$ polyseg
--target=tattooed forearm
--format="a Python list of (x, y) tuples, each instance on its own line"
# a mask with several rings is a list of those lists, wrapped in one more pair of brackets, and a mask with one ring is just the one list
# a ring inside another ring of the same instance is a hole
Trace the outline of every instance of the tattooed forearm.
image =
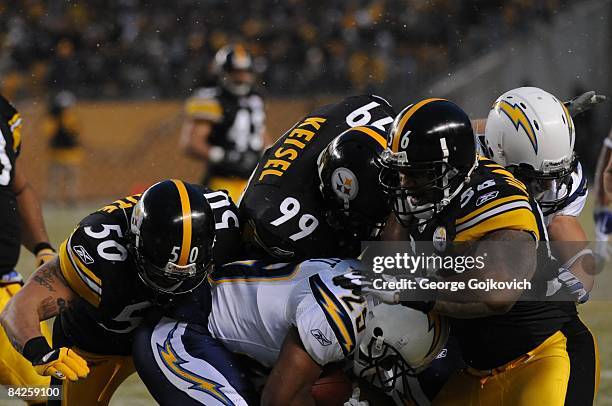
[(55, 292), (56, 290), (53, 285), (58, 282), (67, 287), (68, 286), (61, 272), (60, 266), (58, 261), (52, 261), (47, 263), (40, 267), (32, 277), (32, 280), (40, 285), (45, 287), (51, 292)]
[(48, 297), (44, 299), (40, 303), (38, 312), (40, 320), (45, 320), (55, 316), (59, 313), (58, 308), (56, 302), (53, 297)]
[(38, 312), (40, 320), (46, 320), (52, 317), (56, 316), (60, 313), (70, 308), (74, 304), (74, 300), (59, 298), (47, 297), (41, 301)]
[(16, 335), (5, 326), (5, 331), (9, 340), (11, 344), (15, 349), (17, 351), (20, 353), (24, 352), (23, 351), (23, 346), (17, 338)]

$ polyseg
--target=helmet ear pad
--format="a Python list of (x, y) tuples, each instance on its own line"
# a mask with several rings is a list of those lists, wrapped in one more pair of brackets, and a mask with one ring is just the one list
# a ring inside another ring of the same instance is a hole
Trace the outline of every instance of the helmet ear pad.
[(390, 213), (389, 203), (378, 180), (381, 167), (378, 158), (383, 149), (384, 141), (384, 135), (379, 129), (369, 126), (351, 128), (337, 137), (323, 150), (318, 159), (319, 187), (326, 206), (328, 210), (328, 223), (337, 229), (341, 229), (346, 232), (357, 241), (367, 240), (376, 238), (382, 229)]
[(135, 207), (132, 214), (129, 244), (140, 277), (147, 285), (163, 293), (184, 293), (190, 286), (201, 283), (212, 268), (212, 253), (215, 237), (213, 213), (202, 191), (196, 186), (176, 180), (167, 180), (156, 184), (147, 189)]

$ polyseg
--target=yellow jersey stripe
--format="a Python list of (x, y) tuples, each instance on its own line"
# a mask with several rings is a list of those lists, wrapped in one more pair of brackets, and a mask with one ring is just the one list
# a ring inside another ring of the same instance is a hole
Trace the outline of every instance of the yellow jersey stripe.
[(401, 119), (395, 132), (395, 136), (392, 143), (392, 152), (398, 152), (400, 139), (403, 133), (403, 130), (407, 122), (414, 113), (418, 110), (425, 105), (435, 101), (446, 101), (446, 99), (436, 98), (430, 98), (421, 101), (412, 106), (404, 115)]
[(539, 241), (540, 236), (535, 216), (531, 210), (525, 207), (518, 207), (490, 217), (484, 221), (476, 223), (471, 227), (466, 228), (456, 234), (455, 241), (459, 242), (464, 241), (475, 241), (492, 232), (502, 230), (512, 230), (525, 231), (530, 233)]
[(387, 147), (387, 142), (385, 138), (377, 132), (369, 128), (361, 126), (357, 127), (354, 127), (353, 130), (355, 130), (360, 131), (368, 135), (381, 145), (382, 149)]
[[(302, 264), (297, 265), (290, 274), (278, 276), (268, 276), (246, 277), (228, 277), (214, 278), (210, 275), (208, 278), (209, 283), (216, 285), (224, 283), (246, 283), (269, 282), (284, 281), (293, 279), (298, 274)], [(246, 261), (249, 262), (256, 262), (254, 261)], [(244, 262), (242, 261), (235, 261), (238, 262)]]
[(79, 271), (76, 264), (73, 261), (73, 259), (68, 251), (68, 240), (62, 243), (60, 247), (59, 254), (60, 268), (63, 276), (72, 290), (73, 290), (82, 298), (97, 308), (101, 300), (101, 290), (95, 291), (90, 284), (88, 284)]
[(513, 195), (495, 200), (486, 204), (480, 208), (459, 219), (455, 221), (455, 225), (458, 226), (485, 212), (498, 206), (506, 203), (521, 200), (528, 201), (528, 197), (524, 196), (517, 195)]
[(187, 265), (191, 248), (192, 230), (192, 223), (190, 202), (187, 190), (183, 182), (182, 181), (173, 179), (172, 181), (178, 189), (181, 203), (183, 231), (181, 251), (178, 265), (183, 266)]
[(210, 119), (214, 121), (218, 120), (222, 117), (223, 113), (222, 107), (220, 106), (218, 102), (210, 100), (203, 100), (193, 99), (186, 102), (185, 112), (190, 116), (194, 116), (200, 118), (206, 118)]
[(525, 201), (517, 200), (519, 201), (513, 201), (500, 205), (488, 210), (456, 227), (456, 231), (460, 232), (465, 229), (473, 226), (486, 219), (501, 213), (508, 210), (523, 207), (531, 210), (531, 206), (529, 202)]

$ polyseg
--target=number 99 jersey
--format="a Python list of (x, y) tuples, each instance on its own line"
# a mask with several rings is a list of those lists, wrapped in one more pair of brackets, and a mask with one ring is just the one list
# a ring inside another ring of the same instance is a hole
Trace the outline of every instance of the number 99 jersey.
[[(83, 219), (67, 240), (61, 244), (59, 254), (61, 272), (69, 286), (80, 298), (58, 317), (54, 329), (54, 345), (74, 345), (86, 351), (99, 354), (127, 355), (131, 353), (132, 333), (139, 325), (145, 311), (154, 304), (156, 296), (139, 278), (135, 264), (126, 247), (132, 212), (141, 195), (134, 195), (115, 201)], [(214, 260), (218, 264), (234, 260), (240, 240), (240, 226), (237, 209), (227, 194), (222, 191), (213, 191), (198, 185), (209, 203), (215, 218), (215, 243), (213, 251)], [(207, 315), (210, 309), (210, 296), (208, 283), (203, 283), (198, 289), (199, 293), (193, 296), (193, 301), (203, 315)]]
[(269, 257), (294, 260), (318, 257), (353, 256), (352, 247), (343, 241), (326, 221), (327, 212), (320, 190), (317, 163), (318, 157), (331, 141), (349, 128), (370, 125), (385, 131), (392, 122), (395, 114), (388, 102), (380, 97), (372, 95), (351, 96), (337, 103), (324, 106), (308, 114), (277, 140), (275, 144), (267, 149), (252, 175), (240, 202), (240, 212), (245, 221), (245, 241), (249, 257)]

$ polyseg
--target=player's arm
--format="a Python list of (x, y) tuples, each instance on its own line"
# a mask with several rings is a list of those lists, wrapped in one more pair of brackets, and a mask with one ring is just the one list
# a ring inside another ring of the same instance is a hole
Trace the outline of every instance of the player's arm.
[[(551, 223), (548, 227), (549, 236), (551, 241), (562, 242), (559, 244), (555, 244), (555, 253), (562, 264), (566, 264), (577, 254), (588, 246), (587, 237), (582, 227), (575, 216), (558, 215), (553, 218)], [(579, 257), (573, 264), (569, 264), (571, 272), (578, 278), (587, 292), (592, 290), (594, 282), (594, 276), (596, 273), (596, 266), (595, 261), (592, 255), (585, 255)]]
[(12, 184), (12, 190), (16, 196), (22, 231), (22, 244), (36, 256), (37, 267), (55, 257), (55, 252), (50, 243), (45, 227), (40, 202), (35, 191), (23, 173), (20, 166), (16, 163), (14, 171), (14, 176)]
[(261, 402), (262, 406), (287, 405), (297, 406), (300, 405), (314, 405), (315, 403), (311, 393), (311, 388), (320, 375), (321, 371), (321, 367), (312, 359), (303, 346), (296, 328), (292, 327), (289, 331), (281, 349), (279, 357), (267, 381), (262, 393)]
[(596, 199), (595, 203), (596, 207), (604, 207), (608, 205), (612, 194), (612, 130), (604, 142), (603, 147), (599, 155), (595, 177), (595, 195)]
[[(472, 269), (466, 272), (443, 279), (447, 281), (463, 281), (467, 284), (469, 279), (476, 279), (483, 281), (490, 279), (497, 282), (510, 282), (514, 280), (531, 280), (536, 269), (537, 261), (536, 249), (538, 244), (528, 232), (517, 230), (501, 230), (490, 233), (480, 240), (476, 246), (472, 255), (476, 258), (486, 258), (483, 269)], [(441, 314), (457, 318), (476, 318), (505, 313), (510, 310), (522, 293), (520, 289), (488, 290), (465, 289), (455, 293), (449, 290), (439, 290), (436, 300), (433, 304), (433, 310)]]
[(475, 134), (484, 134), (485, 132), (486, 122), (487, 120), (483, 118), (484, 119), (477, 119), (471, 120), (473, 130)]
[(212, 122), (200, 119), (187, 118), (184, 123), (181, 130), (180, 145), (181, 149), (186, 155), (199, 160), (208, 160), (210, 151), (210, 146), (208, 140), (212, 132)]
[(56, 258), (38, 268), (25, 285), (7, 304), (0, 316), (0, 322), (13, 346), (18, 351), (33, 364), (39, 374), (45, 376), (53, 376), (59, 379), (77, 380), (88, 375), (89, 370), (86, 362), (72, 351), (66, 348), (52, 349), (42, 334), (40, 328), (40, 322), (56, 316), (73, 305), (78, 296), (69, 286), (62, 275), (59, 259)]

